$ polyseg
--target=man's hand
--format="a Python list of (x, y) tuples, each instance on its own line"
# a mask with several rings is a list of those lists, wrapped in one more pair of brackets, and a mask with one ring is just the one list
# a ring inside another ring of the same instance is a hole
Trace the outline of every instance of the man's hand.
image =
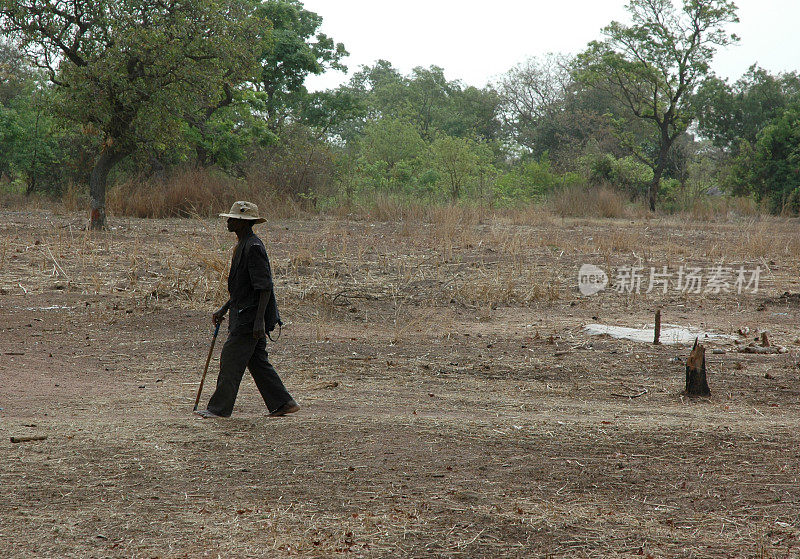
[(254, 339), (260, 339), (266, 337), (265, 327), (265, 323), (262, 315), (262, 319), (256, 319), (254, 323), (253, 334)]
[(229, 307), (229, 301), (212, 314), (212, 322), (215, 326), (220, 324), (224, 319)]

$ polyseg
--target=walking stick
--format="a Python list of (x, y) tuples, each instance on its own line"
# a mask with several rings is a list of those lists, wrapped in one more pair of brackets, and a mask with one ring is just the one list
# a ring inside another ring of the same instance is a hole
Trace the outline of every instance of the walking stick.
[(194, 406), (193, 411), (197, 411), (200, 398), (204, 382), (212, 355), (215, 343), (219, 330), (221, 322), (217, 324), (213, 336), (211, 344), (203, 373)]

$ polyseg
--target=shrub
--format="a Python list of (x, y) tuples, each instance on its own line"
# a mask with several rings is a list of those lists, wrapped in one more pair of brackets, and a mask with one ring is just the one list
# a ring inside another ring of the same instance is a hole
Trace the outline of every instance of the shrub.
[(584, 157), (584, 165), (588, 167), (588, 178), (590, 183), (594, 185), (610, 184), (628, 193), (632, 197), (646, 192), (649, 185), (653, 178), (653, 172), (651, 168), (630, 156), (617, 159), (611, 154), (606, 154), (589, 155)]
[(495, 181), (494, 190), (495, 202), (499, 205), (513, 205), (539, 199), (558, 188), (579, 185), (582, 181), (577, 173), (568, 173), (561, 176), (552, 170), (549, 160), (544, 156), (539, 161), (533, 160), (521, 164), (511, 171), (501, 176)]
[(786, 201), (783, 208), (783, 215), (798, 216), (800, 213), (800, 186), (793, 189), (787, 196)]

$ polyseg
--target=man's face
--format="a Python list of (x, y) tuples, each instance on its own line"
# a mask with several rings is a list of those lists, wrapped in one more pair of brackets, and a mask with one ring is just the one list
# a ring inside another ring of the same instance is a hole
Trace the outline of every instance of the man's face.
[(228, 231), (233, 232), (238, 232), (244, 224), (244, 220), (233, 218), (227, 218), (227, 227)]

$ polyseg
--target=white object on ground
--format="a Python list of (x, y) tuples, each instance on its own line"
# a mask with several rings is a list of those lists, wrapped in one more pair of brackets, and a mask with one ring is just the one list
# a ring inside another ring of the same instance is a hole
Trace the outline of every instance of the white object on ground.
[[(662, 324), (660, 342), (667, 345), (692, 344), (697, 337), (701, 341), (730, 341), (732, 337), (726, 335), (703, 331), (671, 324)], [(654, 324), (640, 328), (632, 328), (598, 324), (588, 324), (583, 328), (589, 335), (608, 335), (615, 338), (647, 343), (653, 343), (654, 335)]]

